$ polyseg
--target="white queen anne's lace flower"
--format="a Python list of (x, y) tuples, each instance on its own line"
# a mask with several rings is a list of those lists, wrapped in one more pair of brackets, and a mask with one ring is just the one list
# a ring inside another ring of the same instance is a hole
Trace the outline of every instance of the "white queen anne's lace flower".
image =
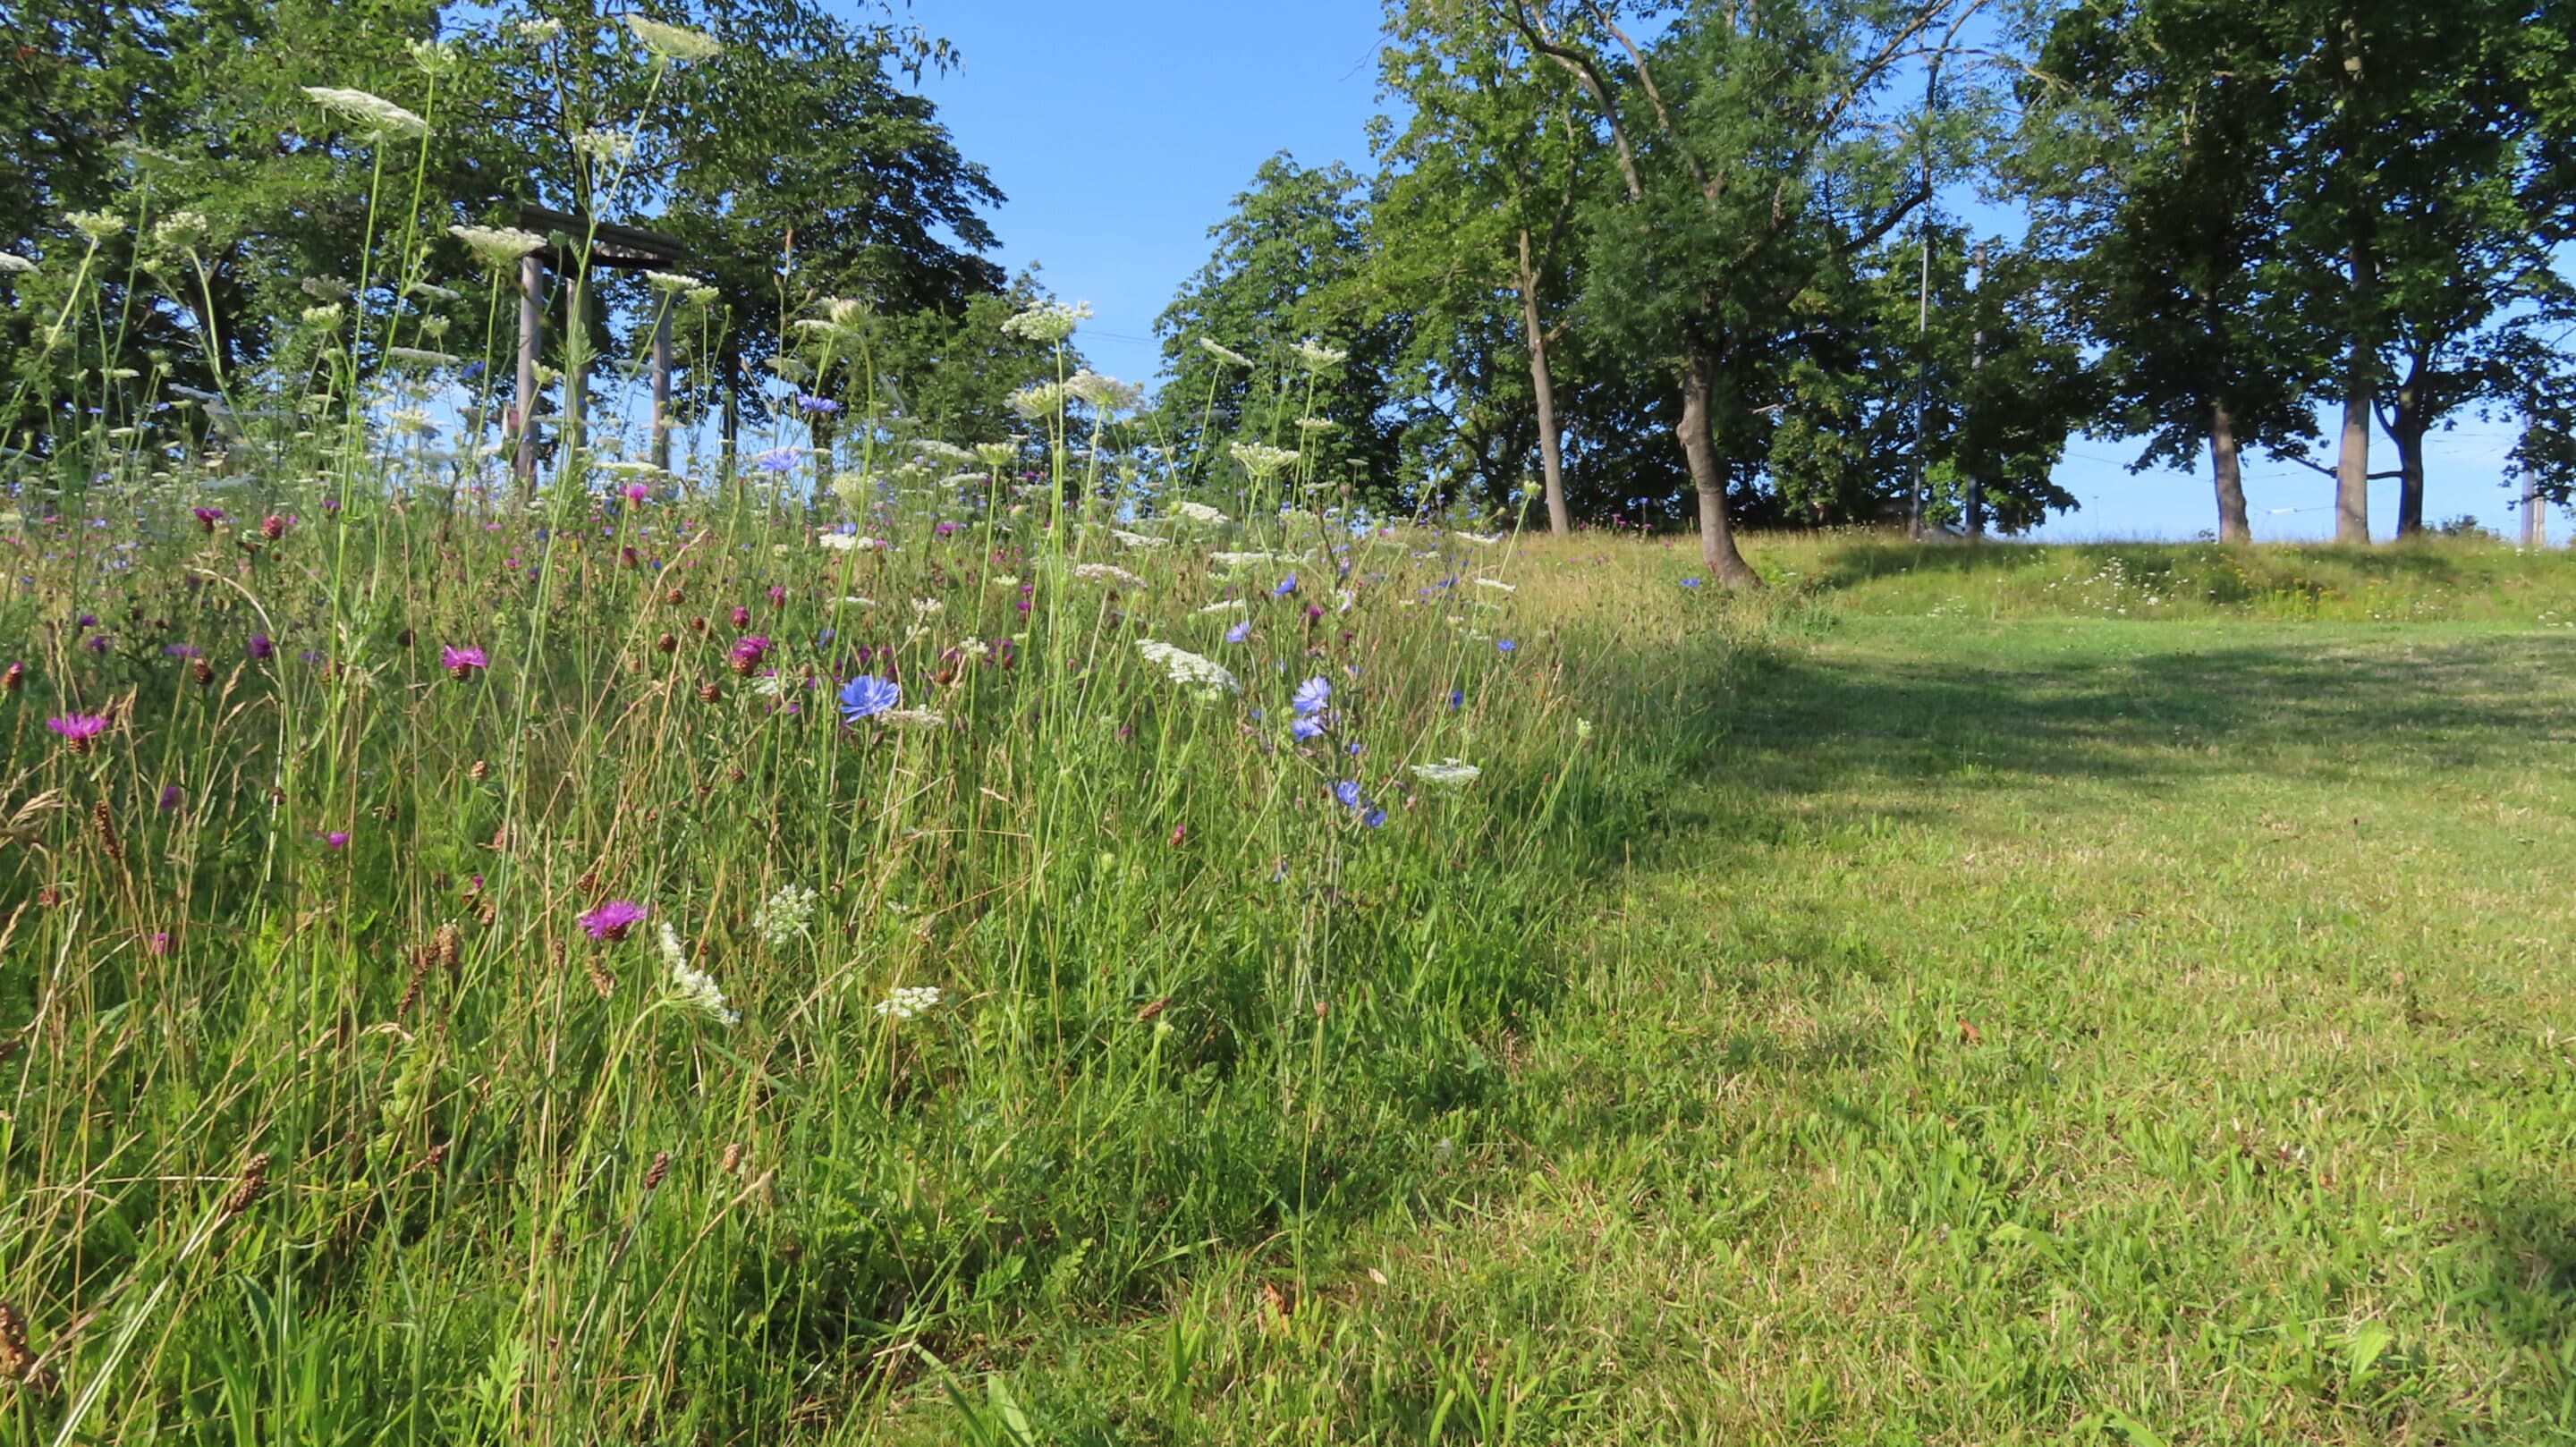
[(693, 30), (652, 20), (630, 12), (623, 18), (628, 28), (648, 52), (661, 59), (683, 63), (707, 60), (721, 54), (724, 47), (711, 37)]
[(1251, 359), (1222, 345), (1211, 338), (1201, 337), (1197, 343), (1205, 352), (1219, 360), (1247, 370), (1252, 369), (1254, 365)]
[(1105, 563), (1089, 563), (1076, 566), (1073, 571), (1075, 578), (1091, 581), (1112, 582), (1140, 590), (1147, 586), (1145, 579), (1126, 569)]
[(1425, 783), (1437, 788), (1452, 789), (1461, 788), (1480, 777), (1481, 771), (1477, 766), (1466, 764), (1455, 758), (1449, 758), (1438, 764), (1418, 764), (1411, 766), (1411, 771)]
[(1060, 343), (1072, 335), (1081, 321), (1093, 316), (1089, 303), (1083, 302), (1069, 306), (1059, 302), (1045, 301), (1036, 304), (1005, 321), (1001, 328), (1005, 333), (1049, 345)]
[(32, 274), (38, 271), (38, 264), (29, 258), (6, 252), (0, 252), (0, 275), (25, 274)]
[(1300, 456), (1297, 452), (1260, 443), (1231, 443), (1231, 455), (1255, 478), (1268, 477), (1295, 463)]
[(1109, 530), (1112, 537), (1124, 545), (1131, 548), (1152, 549), (1171, 546), (1171, 539), (1141, 534), (1113, 528)]
[(1214, 507), (1194, 501), (1181, 501), (1173, 505), (1172, 510), (1175, 515), (1193, 522), (1220, 525), (1230, 521), (1227, 516)]
[(753, 924), (763, 940), (773, 948), (780, 948), (806, 935), (816, 908), (818, 897), (816, 892), (791, 881), (783, 885), (755, 910)]
[(1332, 348), (1311, 340), (1296, 344), (1294, 350), (1301, 361), (1310, 369), (1320, 371), (1347, 361), (1347, 351)]
[(873, 1007), (878, 1015), (897, 1021), (909, 1021), (927, 1013), (942, 1004), (943, 992), (936, 986), (911, 986), (892, 989), (885, 998)]
[(1146, 661), (1164, 669), (1171, 681), (1185, 687), (1224, 692), (1239, 691), (1239, 683), (1231, 672), (1213, 660), (1156, 640), (1140, 639), (1137, 646)]
[(364, 91), (345, 88), (307, 86), (303, 88), (305, 94), (318, 105), (352, 126), (380, 138), (414, 139), (428, 135), (429, 124), (418, 115), (392, 102)]
[(666, 921), (659, 925), (659, 949), (666, 966), (674, 995), (721, 1026), (730, 1027), (739, 1023), (741, 1015), (731, 1007), (711, 975), (689, 964), (686, 948), (674, 928)]
[(546, 237), (520, 229), (453, 225), (448, 228), (450, 235), (461, 241), (487, 264), (500, 268), (512, 267), (522, 258), (547, 247)]

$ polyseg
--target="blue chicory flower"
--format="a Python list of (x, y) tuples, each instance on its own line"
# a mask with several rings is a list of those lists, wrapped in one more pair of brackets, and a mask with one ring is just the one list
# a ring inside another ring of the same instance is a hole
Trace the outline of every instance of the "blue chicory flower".
[(885, 712), (898, 706), (901, 698), (901, 688), (895, 681), (862, 674), (844, 686), (839, 694), (840, 707), (845, 720), (851, 723)]
[(1312, 716), (1323, 711), (1328, 704), (1332, 693), (1332, 686), (1326, 678), (1319, 676), (1308, 679), (1296, 689), (1292, 697), (1292, 703), (1297, 713), (1302, 716)]

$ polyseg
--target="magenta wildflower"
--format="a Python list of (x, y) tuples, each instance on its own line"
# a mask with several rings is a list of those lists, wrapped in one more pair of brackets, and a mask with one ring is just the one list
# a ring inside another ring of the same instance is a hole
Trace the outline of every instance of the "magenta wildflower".
[(646, 485), (640, 482), (630, 482), (622, 488), (623, 496), (630, 505), (641, 506), (649, 500), (650, 490)]
[(610, 900), (579, 916), (576, 922), (595, 940), (611, 942), (623, 941), (634, 926), (646, 918), (650, 911), (640, 904), (625, 900)]
[(748, 626), (751, 614), (746, 606), (736, 605), (731, 609), (729, 617), (733, 627), (740, 628)]
[(248, 640), (247, 651), (249, 658), (255, 661), (266, 661), (274, 657), (275, 649), (274, 641), (266, 634), (253, 633)]
[(478, 647), (442, 646), (441, 663), (452, 678), (461, 681), (469, 680), (475, 672), (486, 669), (488, 662), (485, 651)]
[(765, 635), (749, 635), (740, 639), (729, 651), (730, 664), (738, 676), (749, 677), (759, 670), (771, 645), (771, 640)]
[(147, 952), (156, 957), (166, 956), (170, 950), (173, 938), (168, 931), (148, 933), (144, 941)]
[(47, 719), (47, 727), (65, 739), (70, 751), (76, 754), (86, 754), (91, 749), (91, 741), (108, 727), (108, 718), (102, 714), (73, 714)]
[(193, 509), (193, 514), (206, 532), (211, 533), (225, 520), (227, 515), (221, 508), (198, 507)]
[(322, 836), (326, 848), (336, 850), (346, 847), (351, 837), (347, 831), (329, 831)]
[(183, 805), (185, 797), (182, 787), (175, 784), (165, 785), (161, 793), (159, 803), (159, 811), (166, 813), (176, 811)]

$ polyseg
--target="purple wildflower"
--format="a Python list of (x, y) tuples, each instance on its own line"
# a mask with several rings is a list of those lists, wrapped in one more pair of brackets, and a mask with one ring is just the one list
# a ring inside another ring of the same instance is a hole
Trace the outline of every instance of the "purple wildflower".
[(839, 693), (840, 709), (846, 721), (853, 723), (897, 707), (901, 698), (901, 688), (895, 681), (862, 674), (848, 683)]
[(798, 450), (792, 447), (780, 447), (757, 454), (753, 460), (755, 466), (776, 474), (784, 474), (795, 470), (800, 460)]
[(273, 641), (267, 634), (253, 633), (247, 643), (247, 654), (253, 661), (266, 661), (274, 656), (275, 646)]
[(1224, 641), (1228, 643), (1243, 643), (1252, 631), (1252, 624), (1247, 620), (1235, 624), (1227, 629), (1224, 635)]
[(76, 754), (85, 754), (90, 751), (91, 741), (108, 727), (108, 718), (102, 714), (72, 714), (47, 719), (47, 727), (64, 738), (70, 751)]
[(625, 900), (610, 900), (578, 916), (576, 921), (594, 940), (612, 942), (623, 941), (633, 927), (648, 916), (649, 910), (640, 904)]
[(485, 651), (478, 647), (443, 646), (441, 652), (442, 665), (452, 678), (461, 681), (469, 680), (475, 672), (489, 667)]
[(1286, 576), (1273, 590), (1273, 597), (1286, 597), (1297, 591), (1299, 581), (1297, 575), (1292, 573)]

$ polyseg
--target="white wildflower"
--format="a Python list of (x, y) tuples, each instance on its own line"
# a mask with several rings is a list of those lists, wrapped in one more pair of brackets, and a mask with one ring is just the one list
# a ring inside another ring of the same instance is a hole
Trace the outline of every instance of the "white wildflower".
[(974, 448), (977, 460), (989, 468), (1001, 469), (1017, 459), (1020, 450), (1018, 443), (981, 443)]
[(686, 293), (685, 300), (691, 305), (703, 308), (710, 306), (719, 299), (720, 293), (717, 288), (711, 285), (702, 285), (693, 288)]
[(435, 301), (452, 304), (464, 299), (462, 293), (436, 284), (423, 281), (413, 281), (405, 287), (406, 294), (417, 297), (424, 297)]
[(154, 240), (162, 246), (175, 250), (191, 250), (209, 234), (212, 225), (202, 213), (192, 210), (177, 210), (162, 218), (154, 227)]
[(1229, 670), (1212, 660), (1156, 640), (1140, 639), (1137, 646), (1147, 662), (1163, 668), (1171, 682), (1210, 693), (1239, 691), (1239, 683)]
[(1051, 418), (1062, 410), (1070, 393), (1066, 384), (1054, 382), (1040, 382), (1010, 394), (1008, 405), (1023, 418), (1033, 422)]
[(1596, 727), (1587, 719), (1577, 718), (1576, 723), (1576, 734), (1578, 742), (1587, 741), (1592, 737)]
[(1065, 384), (1065, 390), (1073, 396), (1104, 412), (1132, 411), (1141, 404), (1143, 393), (1142, 387), (1098, 374), (1086, 368), (1075, 373)]
[(396, 346), (387, 348), (384, 355), (390, 361), (403, 362), (425, 366), (451, 366), (461, 364), (462, 358), (454, 354), (417, 348)]
[(1499, 533), (1488, 535), (1482, 535), (1460, 530), (1453, 532), (1453, 535), (1465, 541), (1481, 546), (1492, 546), (1505, 541), (1505, 535)]
[(1309, 369), (1318, 371), (1338, 365), (1347, 360), (1348, 352), (1328, 347), (1317, 341), (1310, 340), (1296, 344), (1293, 349), (1299, 358)]
[(649, 286), (656, 290), (673, 294), (687, 293), (703, 285), (698, 279), (683, 275), (648, 269), (642, 273)]
[(1309, 433), (1320, 433), (1334, 430), (1340, 425), (1331, 419), (1316, 417), (1299, 418), (1296, 424), (1300, 429)]
[(424, 410), (416, 409), (403, 409), (392, 414), (391, 420), (397, 432), (407, 435), (429, 435), (436, 432), (437, 425)]
[(559, 19), (546, 18), (524, 21), (517, 24), (515, 30), (522, 38), (539, 42), (553, 39), (562, 33), (564, 26)]
[(1244, 599), (1232, 599), (1218, 602), (1195, 610), (1199, 616), (1225, 615), (1249, 612), (1249, 605)]
[(752, 923), (764, 942), (773, 948), (781, 948), (807, 934), (818, 900), (816, 891), (790, 882), (783, 885), (755, 910)]
[(355, 285), (339, 278), (307, 276), (299, 284), (299, 289), (307, 295), (324, 302), (347, 301), (355, 295)]
[(935, 617), (945, 612), (945, 603), (939, 600), (916, 598), (911, 600), (911, 607), (916, 616), (920, 618)]
[(1411, 770), (1419, 779), (1436, 788), (1460, 788), (1480, 777), (1481, 771), (1477, 766), (1466, 764), (1455, 758), (1449, 758), (1438, 764), (1418, 764), (1411, 766)]
[(522, 258), (548, 246), (547, 237), (515, 228), (494, 228), (475, 226), (453, 225), (448, 228), (449, 234), (462, 242), (487, 264), (497, 268), (513, 267)]
[(1200, 337), (1197, 343), (1205, 352), (1224, 362), (1249, 370), (1255, 365), (1251, 359), (1226, 347), (1210, 338)]
[(415, 138), (426, 136), (430, 128), (425, 120), (399, 105), (364, 91), (343, 88), (303, 86), (304, 94), (327, 111), (376, 137)]
[(1278, 448), (1267, 444), (1235, 442), (1230, 447), (1231, 456), (1256, 479), (1268, 477), (1297, 462), (1300, 454), (1292, 450)]
[(908, 709), (899, 708), (885, 710), (874, 716), (881, 723), (911, 728), (930, 729), (943, 727), (946, 723), (945, 716), (934, 710), (914, 708)]
[(39, 269), (37, 263), (30, 259), (13, 253), (0, 252), (0, 275), (23, 274), (35, 274)]
[(623, 17), (628, 28), (649, 53), (663, 60), (684, 63), (710, 59), (722, 53), (723, 46), (711, 37), (689, 29), (648, 19), (630, 12)]
[(1088, 302), (1068, 306), (1059, 302), (1046, 301), (1038, 303), (1005, 321), (1001, 327), (1005, 333), (1049, 345), (1061, 343), (1076, 330), (1080, 322), (1093, 316)]
[(1210, 555), (1211, 561), (1220, 566), (1230, 568), (1252, 566), (1268, 563), (1299, 561), (1294, 555), (1258, 551), (1248, 552), (1215, 552)]
[(674, 995), (684, 1003), (702, 1012), (719, 1025), (730, 1027), (739, 1023), (740, 1014), (732, 1009), (711, 975), (690, 965), (686, 948), (674, 928), (666, 921), (659, 924), (659, 948), (669, 974)]
[(1500, 580), (1491, 578), (1479, 577), (1474, 580), (1475, 585), (1509, 594), (1517, 591), (1517, 586)]
[(955, 464), (972, 464), (980, 461), (977, 451), (936, 439), (923, 439), (914, 442), (914, 451), (919, 455)]
[(416, 68), (432, 76), (442, 76), (455, 70), (462, 62), (461, 52), (453, 43), (426, 39), (405, 40), (405, 48)]
[(103, 211), (67, 213), (65, 221), (95, 242), (102, 242), (122, 234), (126, 228), (126, 221), (112, 213)]
[(1173, 505), (1172, 513), (1187, 520), (1204, 524), (1223, 525), (1231, 520), (1216, 508), (1194, 501), (1182, 501)]
[(886, 998), (873, 1007), (876, 1013), (896, 1021), (909, 1021), (927, 1013), (942, 1003), (944, 993), (936, 986), (912, 986), (892, 989)]
[(1128, 547), (1150, 549), (1166, 547), (1171, 545), (1170, 539), (1112, 528), (1108, 530), (1113, 538)]
[(636, 141), (633, 133), (612, 128), (592, 128), (576, 136), (572, 144), (575, 152), (597, 161), (615, 164), (624, 164), (633, 161), (636, 151)]
[(345, 317), (345, 310), (341, 305), (334, 303), (305, 309), (301, 314), (301, 319), (305, 324), (321, 329), (335, 329)]
[(1112, 582), (1138, 589), (1147, 587), (1146, 581), (1140, 576), (1123, 568), (1103, 563), (1078, 564), (1073, 571), (1075, 577), (1082, 580)]

